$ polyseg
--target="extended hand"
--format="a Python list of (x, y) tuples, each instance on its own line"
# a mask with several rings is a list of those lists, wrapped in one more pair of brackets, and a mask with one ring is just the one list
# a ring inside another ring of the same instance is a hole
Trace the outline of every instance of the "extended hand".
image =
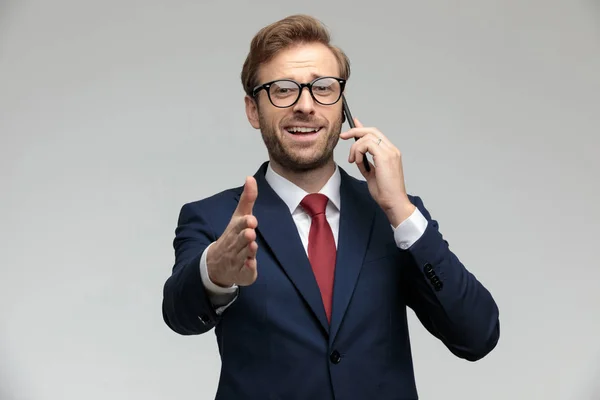
[[(401, 153), (378, 129), (371, 127), (365, 127), (354, 117), (356, 127), (340, 134), (340, 138), (346, 140), (352, 138), (359, 139), (351, 146), (348, 162), (356, 163), (361, 173), (365, 177), (371, 195), (386, 214), (391, 224), (396, 227), (411, 215), (415, 207), (410, 201), (406, 192), (403, 171)], [(372, 155), (374, 163), (369, 163), (371, 167), (368, 173), (363, 163), (363, 154), (368, 153)]]
[(229, 287), (235, 284), (242, 286), (253, 284), (257, 277), (257, 269), (256, 254), (258, 248), (255, 229), (258, 223), (256, 217), (252, 215), (253, 206), (258, 194), (257, 183), (253, 177), (247, 177), (243, 192), (239, 202), (226, 229), (217, 241), (209, 247), (206, 260), (209, 277), (212, 282), (220, 286)]

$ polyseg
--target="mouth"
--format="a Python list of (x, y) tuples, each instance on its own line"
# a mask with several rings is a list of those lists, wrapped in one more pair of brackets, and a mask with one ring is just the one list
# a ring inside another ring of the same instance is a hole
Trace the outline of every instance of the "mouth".
[(317, 134), (324, 128), (320, 126), (288, 126), (290, 127), (285, 127), (284, 130), (288, 133), (295, 136), (312, 136)]

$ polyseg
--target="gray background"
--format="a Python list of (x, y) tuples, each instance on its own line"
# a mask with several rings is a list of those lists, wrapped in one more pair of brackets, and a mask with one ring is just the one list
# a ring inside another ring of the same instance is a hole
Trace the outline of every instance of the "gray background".
[[(209, 399), (214, 395), (220, 367), (213, 331), (203, 336), (181, 337), (168, 330), (161, 317), (162, 286), (174, 262), (171, 244), (180, 205), (242, 183), (267, 156), (259, 134), (246, 121), (239, 75), (252, 35), (264, 25), (295, 12), (314, 14), (331, 28), (334, 42), (345, 49), (352, 61), (353, 72), (347, 92), (352, 111), (364, 124), (378, 126), (403, 152), (408, 190), (422, 197), (454, 251), (495, 296), (501, 311), (501, 341), (494, 352), (477, 364), (456, 359), (410, 315), (417, 381), (422, 399), (600, 399), (600, 271), (598, 260), (600, 103), (600, 5), (591, 1), (429, 1), (299, 2), (261, 1), (228, 2), (123, 0), (99, 1), (0, 1), (0, 244), (0, 398), (4, 400)], [(341, 143), (337, 150), (338, 162), (357, 177), (359, 170), (345, 161), (351, 143)]]

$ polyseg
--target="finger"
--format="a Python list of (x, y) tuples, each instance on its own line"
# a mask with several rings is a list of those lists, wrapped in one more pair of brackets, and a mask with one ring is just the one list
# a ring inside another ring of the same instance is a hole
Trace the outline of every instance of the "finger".
[(236, 215), (248, 215), (252, 214), (253, 207), (255, 202), (258, 195), (257, 183), (254, 177), (249, 176), (246, 179), (243, 191), (240, 197), (239, 202), (234, 213)]
[(249, 285), (256, 281), (258, 273), (257, 272), (257, 263), (256, 259), (250, 259), (245, 261), (242, 267), (239, 272), (237, 281), (239, 282), (238, 285), (243, 286)]
[(237, 217), (232, 224), (234, 229), (234, 231), (236, 234), (247, 228), (254, 229), (258, 226), (258, 222), (256, 217), (252, 215), (244, 215), (246, 216)]
[(244, 267), (246, 271), (243, 272), (248, 273), (253, 276), (256, 272), (257, 264), (257, 260), (254, 258), (250, 259), (247, 259), (244, 263)]
[(235, 258), (235, 265), (237, 265), (241, 267), (239, 268), (243, 268), (244, 264), (247, 260), (255, 258), (256, 257), (249, 257), (250, 251), (249, 245), (245, 245), (247, 246), (244, 246), (236, 253)]
[(250, 251), (249, 247), (245, 247), (242, 251), (238, 253), (237, 258), (237, 265), (240, 265), (240, 270), (238, 271), (242, 272), (245, 268), (251, 268), (256, 266), (256, 257), (250, 257), (249, 255)]
[(254, 241), (247, 245), (248, 249), (247, 259), (248, 258), (255, 258), (257, 253), (258, 247), (258, 245), (256, 241)]
[(368, 135), (363, 137), (354, 143), (351, 147), (348, 162), (352, 163), (353, 162), (362, 163), (363, 155), (368, 152), (374, 156), (381, 156), (386, 150), (378, 143), (379, 139), (372, 135)]
[(368, 128), (362, 128), (354, 127), (356, 128), (352, 128), (347, 131), (340, 133), (340, 138), (343, 139), (347, 139), (354, 138), (359, 139), (364, 136), (370, 133), (370, 129)]
[(360, 138), (364, 137), (370, 134), (377, 138), (377, 141), (380, 137), (382, 140), (382, 144), (385, 144), (389, 146), (393, 146), (389, 140), (381, 131), (376, 128), (368, 127), (358, 127), (358, 126), (340, 134), (340, 138), (343, 139), (356, 138), (354, 139), (360, 140)]
[(258, 245), (256, 241), (252, 241), (249, 243), (243, 248), (238, 252), (237, 257), (240, 265), (247, 260), (253, 259), (256, 258), (257, 251), (258, 249)]
[(236, 253), (240, 252), (256, 239), (256, 233), (254, 229), (246, 228), (239, 233), (237, 237), (233, 248)]
[(383, 143), (390, 144), (389, 140), (376, 128), (353, 128), (349, 130), (340, 134), (340, 139), (346, 139), (355, 138), (357, 141), (366, 136), (371, 135), (377, 139), (381, 138)]

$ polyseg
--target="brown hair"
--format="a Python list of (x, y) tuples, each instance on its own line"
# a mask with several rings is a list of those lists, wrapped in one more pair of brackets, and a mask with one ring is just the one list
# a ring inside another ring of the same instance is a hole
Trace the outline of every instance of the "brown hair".
[(338, 62), (340, 69), (340, 78), (348, 79), (350, 75), (350, 63), (348, 58), (340, 48), (330, 43), (330, 34), (326, 26), (321, 22), (313, 17), (301, 14), (287, 17), (262, 28), (253, 38), (250, 45), (250, 50), (244, 63), (241, 74), (241, 80), (245, 93), (251, 96), (253, 88), (258, 84), (257, 80), (259, 67), (270, 60), (280, 51), (294, 45), (304, 43), (321, 43), (325, 45), (332, 51)]

